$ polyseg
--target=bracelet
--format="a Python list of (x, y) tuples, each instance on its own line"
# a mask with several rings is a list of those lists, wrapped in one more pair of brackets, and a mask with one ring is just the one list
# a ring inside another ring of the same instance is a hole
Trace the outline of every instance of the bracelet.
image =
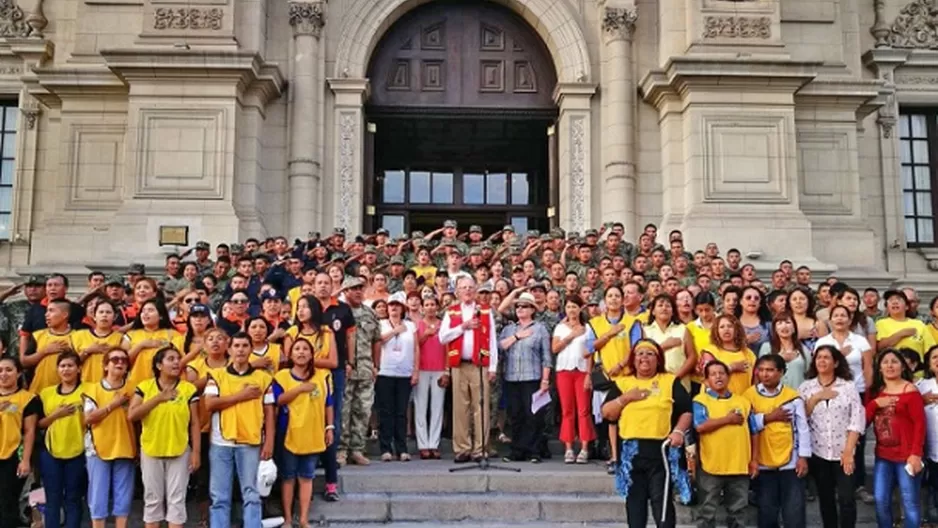
[(324, 430), (326, 431), (335, 430), (335, 426), (331, 424), (329, 425), (327, 425)]

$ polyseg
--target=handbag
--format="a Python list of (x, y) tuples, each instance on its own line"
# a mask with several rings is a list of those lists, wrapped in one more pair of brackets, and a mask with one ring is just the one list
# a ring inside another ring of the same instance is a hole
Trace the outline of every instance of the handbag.
[(615, 382), (611, 380), (601, 366), (596, 365), (593, 369), (590, 374), (591, 383), (594, 391), (603, 392), (610, 390), (615, 386)]

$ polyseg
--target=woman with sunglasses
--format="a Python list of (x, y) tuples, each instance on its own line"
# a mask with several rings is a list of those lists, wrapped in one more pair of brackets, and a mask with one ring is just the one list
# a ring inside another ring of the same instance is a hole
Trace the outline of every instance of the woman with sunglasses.
[(84, 383), (96, 384), (104, 378), (106, 363), (103, 359), (103, 355), (112, 349), (120, 346), (125, 335), (114, 328), (114, 323), (117, 311), (111, 302), (104, 300), (100, 300), (95, 307), (93, 314), (94, 324), (91, 328), (79, 330), (72, 336), (72, 342), (84, 365), (81, 375)]
[(22, 368), (17, 359), (13, 357), (2, 357), (0, 361), (0, 436), (0, 526), (9, 527), (19, 526), (20, 497), (25, 477), (32, 473), (31, 463), (36, 437), (37, 422), (42, 411), (41, 401), (32, 393), (23, 389), (20, 384)]
[(40, 452), (40, 467), (46, 498), (44, 521), (45, 526), (54, 527), (62, 526), (61, 513), (64, 507), (65, 517), (64, 528), (79, 528), (82, 516), (81, 498), (85, 473), (84, 446), (84, 417), (82, 411), (82, 390), (80, 376), (81, 358), (71, 349), (59, 354), (56, 364), (59, 380), (58, 384), (42, 390), (39, 395), (43, 405), (43, 416), (38, 423), (39, 428), (45, 431), (44, 449)]
[(132, 327), (123, 338), (122, 347), (129, 352), (130, 361), (132, 365), (128, 380), (131, 387), (135, 387), (145, 380), (153, 377), (152, 366), (153, 357), (159, 349), (173, 344), (178, 350), (182, 349), (183, 337), (172, 328), (167, 309), (161, 300), (151, 299), (142, 304), (139, 312), (133, 322)]
[(762, 345), (769, 341), (771, 328), (771, 314), (766, 305), (761, 291), (753, 286), (747, 286), (742, 289), (740, 300), (733, 313), (740, 323), (745, 332), (745, 339), (751, 350), (760, 350)]
[(238, 291), (233, 293), (228, 301), (224, 303), (222, 311), (222, 317), (218, 317), (217, 326), (223, 330), (230, 336), (234, 335), (245, 330), (247, 321), (249, 318), (248, 312), (249, 300), (246, 293)]
[(130, 403), (128, 414), (129, 420), (142, 422), (142, 430), (140, 438), (140, 464), (144, 489), (144, 505), (143, 520), (147, 528), (157, 528), (164, 521), (172, 528), (182, 528), (187, 518), (185, 500), (190, 473), (197, 471), (200, 465), (201, 441), (197, 404), (199, 399), (196, 387), (180, 377), (182, 371), (181, 356), (173, 346), (165, 346), (154, 352), (150, 369), (156, 374), (138, 385)]
[(93, 528), (104, 528), (109, 514), (115, 517), (115, 528), (126, 528), (133, 495), (136, 448), (136, 439), (126, 411), (132, 392), (126, 381), (129, 365), (129, 354), (118, 346), (113, 346), (101, 357), (104, 375), (102, 380), (84, 385), (84, 419), (88, 428), (85, 441), (85, 454), (88, 477), (87, 499)]
[(175, 330), (181, 334), (188, 332), (188, 321), (191, 307), (200, 302), (200, 295), (192, 289), (185, 289), (176, 296), (167, 306), (171, 310), (172, 322)]

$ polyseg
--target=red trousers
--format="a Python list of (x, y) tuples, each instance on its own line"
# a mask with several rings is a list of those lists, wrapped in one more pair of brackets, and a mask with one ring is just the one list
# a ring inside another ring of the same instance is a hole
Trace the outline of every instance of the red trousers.
[(571, 371), (557, 371), (556, 380), (562, 413), (562, 417), (559, 438), (563, 443), (573, 443), (579, 431), (579, 440), (583, 443), (595, 440), (595, 433), (592, 415), (590, 411), (592, 391), (584, 390), (584, 383), (588, 373), (576, 370)]

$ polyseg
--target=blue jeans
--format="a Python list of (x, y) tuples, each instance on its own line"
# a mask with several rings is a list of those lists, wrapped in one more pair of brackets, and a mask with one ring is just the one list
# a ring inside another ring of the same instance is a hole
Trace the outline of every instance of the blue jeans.
[[(120, 459), (108, 461), (102, 460), (96, 456), (88, 455), (86, 459), (88, 478), (88, 485), (87, 500), (92, 521), (107, 519), (109, 513), (115, 517), (126, 517), (130, 514), (134, 485), (134, 476), (135, 468), (133, 459)], [(109, 503), (113, 496), (113, 506), (109, 511)]]
[(211, 467), (209, 487), (211, 501), (210, 512), (210, 528), (230, 527), (232, 486), (234, 474), (237, 474), (243, 502), (243, 525), (247, 527), (261, 526), (262, 520), (261, 501), (256, 485), (258, 468), (260, 460), (260, 446), (237, 446), (233, 447), (210, 445), (209, 455)]
[(40, 453), (40, 470), (46, 497), (44, 520), (44, 525), (50, 527), (58, 527), (63, 526), (61, 522), (61, 511), (64, 506), (65, 516), (64, 528), (79, 528), (82, 520), (82, 507), (81, 500), (84, 490), (85, 468), (85, 458), (83, 454), (70, 459), (59, 459), (54, 457), (43, 448)]
[[(342, 433), (341, 429), (343, 402), (346, 382), (345, 375), (346, 373), (344, 368), (332, 369), (334, 412), (334, 416), (337, 417), (334, 421), (335, 428), (334, 435), (334, 439), (340, 439)], [(325, 482), (328, 484), (336, 484), (338, 481), (338, 470), (339, 468), (337, 460), (338, 441), (334, 441), (326, 450), (322, 456), (323, 464), (325, 471)]]
[(877, 523), (879, 528), (889, 528), (893, 527), (892, 502), (892, 495), (894, 487), (898, 484), (902, 505), (904, 520), (903, 524), (904, 528), (918, 528), (921, 523), (921, 513), (919, 501), (919, 495), (921, 480), (921, 472), (914, 477), (910, 476), (905, 469), (906, 462), (894, 462), (876, 458), (874, 468), (874, 492)]
[(778, 518), (780, 513), (785, 528), (804, 528), (806, 524), (805, 497), (805, 481), (796, 475), (795, 470), (760, 470), (758, 478), (757, 496), (758, 512), (758, 528), (779, 528)]

